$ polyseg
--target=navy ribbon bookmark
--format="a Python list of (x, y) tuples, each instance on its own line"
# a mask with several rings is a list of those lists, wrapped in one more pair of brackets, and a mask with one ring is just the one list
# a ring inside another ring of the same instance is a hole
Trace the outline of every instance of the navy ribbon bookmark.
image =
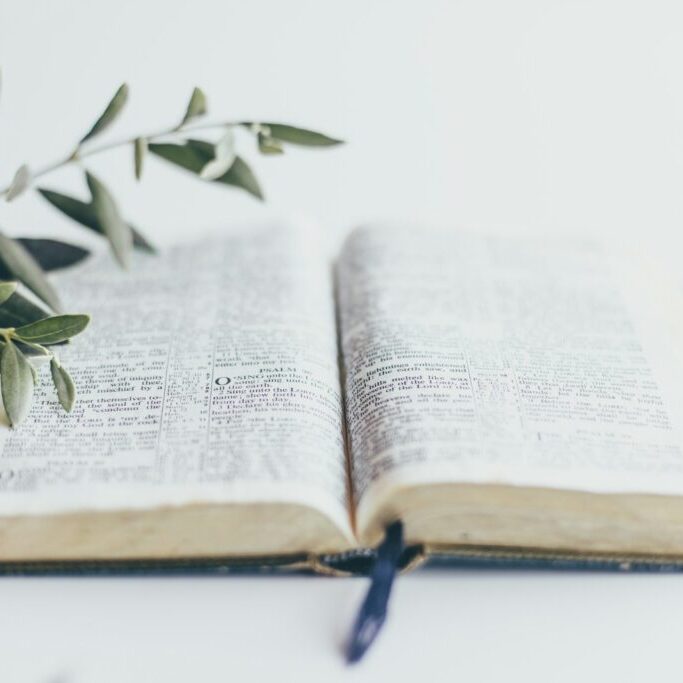
[(403, 525), (400, 520), (387, 527), (384, 539), (377, 549), (377, 556), (371, 574), (371, 585), (358, 613), (347, 648), (346, 655), (347, 663), (351, 664), (359, 661), (370, 647), (380, 630), (386, 618), (388, 602), (396, 573), (399, 560), (404, 548)]

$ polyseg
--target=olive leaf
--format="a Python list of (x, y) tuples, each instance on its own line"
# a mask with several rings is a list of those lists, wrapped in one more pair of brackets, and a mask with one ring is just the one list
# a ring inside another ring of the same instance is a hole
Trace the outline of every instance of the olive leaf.
[(90, 319), (88, 315), (80, 314), (64, 314), (66, 315), (52, 316), (17, 328), (14, 333), (21, 341), (45, 345), (56, 344), (67, 340), (80, 333), (88, 326)]
[(5, 301), (0, 304), (0, 319), (5, 327), (17, 327), (37, 321), (50, 316), (48, 311), (24, 296), (24, 295), (17, 291)]
[(145, 156), (147, 151), (147, 139), (139, 137), (134, 140), (134, 162), (135, 176), (136, 180), (140, 180), (142, 176), (143, 165)]
[(241, 156), (236, 156), (234, 162), (225, 174), (215, 180), (220, 182), (240, 188), (246, 191), (259, 200), (263, 200), (264, 196), (261, 188), (252, 170), (245, 160)]
[(12, 342), (7, 341), (0, 352), (0, 390), (4, 407), (11, 426), (14, 427), (21, 423), (28, 413), (32, 402), (34, 387), (34, 379), (30, 364), (23, 354)]
[(50, 362), (50, 369), (53, 382), (60, 403), (66, 412), (70, 412), (75, 402), (76, 394), (76, 389), (73, 381), (68, 373), (54, 356)]
[[(38, 188), (39, 194), (55, 208), (71, 219), (92, 230), (100, 234), (103, 234), (102, 228), (98, 222), (92, 205), (64, 194), (44, 188)], [(150, 253), (157, 253), (155, 248), (134, 226), (129, 226), (133, 236), (133, 244), (137, 248)]]
[[(213, 158), (214, 146), (203, 140), (189, 139), (182, 144), (168, 143), (150, 143), (149, 151), (159, 157), (184, 169), (199, 175), (206, 164)], [(258, 199), (263, 199), (263, 194), (256, 178), (247, 163), (238, 155), (229, 169), (219, 177), (212, 181), (230, 185), (243, 189)]]
[(284, 154), (284, 149), (282, 145), (279, 141), (263, 132), (259, 131), (257, 135), (258, 150), (263, 154), (269, 155)]
[[(236, 156), (233, 163), (226, 173), (215, 179), (214, 182), (218, 182), (234, 186), (243, 189), (258, 199), (263, 199), (263, 194), (258, 182), (251, 169), (241, 156)], [(213, 146), (205, 141), (194, 139), (189, 139), (187, 143), (198, 155), (206, 160), (210, 158), (213, 153)]]
[(39, 379), (39, 377), (38, 372), (36, 368), (33, 364), (29, 362), (29, 367), (31, 371), (34, 387), (38, 385)]
[(123, 108), (127, 101), (128, 95), (128, 85), (124, 83), (119, 88), (103, 112), (85, 136), (80, 140), (79, 145), (90, 139), (104, 130), (113, 123)]
[(13, 336), (12, 339), (19, 350), (27, 357), (51, 357), (51, 352), (45, 347), (39, 344), (37, 344), (18, 339)]
[(207, 113), (207, 106), (206, 97), (203, 91), (196, 86), (193, 91), (184, 116), (179, 127), (181, 127), (191, 120)]
[[(45, 272), (61, 269), (74, 265), (89, 256), (90, 252), (82, 247), (56, 240), (43, 238), (15, 238), (19, 243), (27, 249)], [(11, 279), (11, 275), (0, 263), (0, 279)]]
[(333, 138), (318, 132), (302, 128), (284, 124), (272, 123), (259, 123), (246, 122), (242, 124), (251, 130), (258, 132), (265, 132), (268, 136), (280, 141), (301, 146), (318, 147), (325, 147), (343, 144), (342, 140)]
[[(78, 263), (90, 253), (81, 247), (50, 239), (13, 239), (0, 232), (0, 325), (5, 326), (0, 332), (0, 393), (11, 424), (18, 425), (28, 412), (38, 375), (28, 358), (39, 355), (51, 359), (51, 375), (61, 404), (68, 412), (73, 408), (75, 397), (74, 383), (50, 348), (67, 342), (87, 326), (89, 319), (87, 315), (52, 315), (60, 306), (57, 296), (44, 272)], [(11, 183), (0, 190), (0, 195), (11, 201), (31, 187), (35, 178), (111, 148), (132, 145), (135, 177), (141, 179), (148, 151), (206, 180), (240, 188), (259, 199), (264, 198), (260, 186), (248, 163), (236, 154), (233, 133), (235, 126), (246, 126), (255, 137), (260, 153), (267, 155), (282, 154), (287, 143), (319, 148), (334, 145), (341, 141), (314, 131), (282, 124), (225, 122), (194, 127), (227, 131), (216, 143), (188, 138), (177, 144), (162, 143), (170, 136), (175, 140), (186, 137), (186, 125), (207, 112), (206, 96), (200, 88), (194, 88), (181, 123), (158, 132), (98, 147), (84, 144), (110, 127), (123, 110), (128, 98), (128, 86), (124, 83), (118, 89), (90, 130), (83, 136), (71, 155), (34, 173), (24, 164), (18, 169)], [(86, 170), (86, 179), (90, 192), (90, 201), (83, 201), (42, 187), (37, 190), (48, 203), (72, 220), (108, 239), (115, 257), (122, 266), (127, 266), (133, 246), (153, 253), (154, 247), (132, 226), (123, 220), (115, 200), (105, 184)], [(17, 284), (14, 279), (24, 284), (37, 298), (16, 291)]]
[(149, 143), (149, 151), (153, 154), (167, 161), (193, 173), (198, 174), (210, 158), (204, 157), (206, 156), (195, 149), (186, 142), (181, 144), (171, 143)]
[(6, 201), (9, 202), (13, 200), (25, 192), (31, 184), (31, 173), (27, 165), (25, 164), (20, 166), (16, 172), (12, 181), (6, 193)]
[(0, 232), (0, 262), (13, 278), (19, 280), (54, 310), (58, 311), (61, 307), (58, 295), (46, 278), (38, 262), (22, 244)]
[(0, 305), (6, 301), (13, 295), (16, 290), (17, 286), (17, 282), (0, 282)]
[(117, 260), (122, 267), (127, 268), (129, 264), (133, 241), (131, 229), (122, 219), (115, 201), (105, 185), (91, 173), (86, 171), (86, 180), (92, 196), (92, 205), (97, 222), (108, 239)]
[(234, 149), (234, 135), (232, 129), (228, 129), (214, 147), (214, 158), (207, 162), (201, 170), (199, 176), (205, 180), (214, 180), (225, 174), (230, 168), (234, 162), (236, 157)]

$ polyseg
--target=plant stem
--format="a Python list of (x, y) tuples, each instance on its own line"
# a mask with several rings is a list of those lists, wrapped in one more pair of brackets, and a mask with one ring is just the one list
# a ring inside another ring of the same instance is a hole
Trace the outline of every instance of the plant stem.
[[(100, 146), (83, 149), (78, 145), (71, 154), (64, 158), (31, 172), (32, 180), (46, 175), (58, 169), (77, 162), (83, 159), (124, 146), (133, 144), (137, 138), (143, 138), (149, 141), (181, 133), (189, 133), (197, 131), (239, 126), (241, 122), (206, 123), (190, 126), (177, 126), (144, 135), (138, 135), (131, 138), (120, 139)], [(8, 185), (0, 190), (0, 197), (7, 194), (12, 185)]]
[(16, 328), (12, 327), (7, 328), (0, 328), (0, 336), (4, 341), (6, 343), (10, 343), (13, 339), (37, 351), (46, 356), (52, 357), (55, 355), (44, 346), (21, 338), (20, 336), (16, 334)]

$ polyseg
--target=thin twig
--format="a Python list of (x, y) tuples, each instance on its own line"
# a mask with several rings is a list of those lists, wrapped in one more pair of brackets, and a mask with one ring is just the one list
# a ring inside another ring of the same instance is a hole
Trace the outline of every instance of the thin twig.
[[(148, 140), (153, 140), (183, 133), (189, 133), (197, 131), (221, 128), (236, 127), (243, 124), (239, 122), (231, 121), (218, 123), (206, 123), (189, 126), (177, 126), (144, 135), (140, 135), (115, 141), (88, 149), (77, 146), (73, 152), (64, 158), (31, 172), (31, 178), (36, 179), (64, 167), (89, 157), (121, 147), (134, 144), (136, 139), (141, 138)], [(11, 186), (9, 183), (7, 186), (0, 190), (0, 197), (7, 194)]]

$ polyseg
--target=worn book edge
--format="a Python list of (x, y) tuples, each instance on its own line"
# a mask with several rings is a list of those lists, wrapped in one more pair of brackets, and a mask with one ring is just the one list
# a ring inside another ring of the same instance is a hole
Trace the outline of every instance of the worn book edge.
[[(279, 555), (133, 559), (59, 560), (10, 561), (0, 563), (0, 575), (48, 575), (52, 574), (85, 575), (109, 574), (113, 575), (156, 574), (272, 574), (297, 572), (334, 577), (367, 576), (371, 571), (375, 558), (375, 548), (363, 548), (343, 552), (328, 554), (296, 553)], [(661, 554), (575, 551), (559, 549), (461, 544), (413, 544), (406, 547), (398, 562), (398, 569), (403, 575), (422, 567), (470, 568), (537, 569), (615, 571), (683, 571), (683, 554)]]

